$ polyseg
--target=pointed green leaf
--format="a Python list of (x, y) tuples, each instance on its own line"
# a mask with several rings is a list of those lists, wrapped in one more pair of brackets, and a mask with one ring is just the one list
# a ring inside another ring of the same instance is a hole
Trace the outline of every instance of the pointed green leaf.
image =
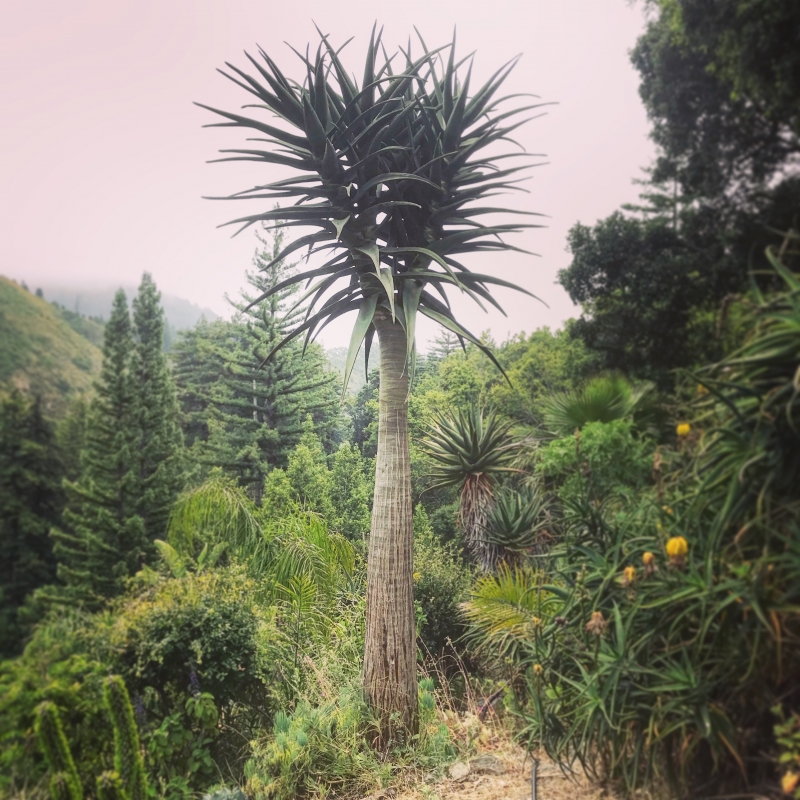
[(423, 284), (415, 280), (405, 280), (403, 283), (402, 302), (406, 321), (407, 353), (407, 360), (410, 359), (412, 351), (415, 345), (415, 328), (417, 312), (420, 298), (423, 288)]
[(352, 215), (348, 215), (348, 216), (342, 219), (334, 219), (330, 220), (335, 227), (336, 235), (337, 240), (341, 238), (341, 234), (344, 227), (350, 219)]
[(371, 259), (377, 273), (379, 274), (380, 266), (380, 249), (376, 243), (368, 243), (364, 245), (355, 247), (353, 249), (366, 255)]
[(346, 391), (354, 364), (362, 343), (372, 323), (378, 299), (376, 294), (362, 299), (357, 318), (354, 325), (348, 350), (346, 361), (342, 394), (343, 399)]
[(391, 271), (391, 269), (384, 267), (379, 270), (378, 276), (383, 286), (387, 296), (392, 316), (392, 320), (394, 323), (396, 317), (394, 297), (394, 283)]

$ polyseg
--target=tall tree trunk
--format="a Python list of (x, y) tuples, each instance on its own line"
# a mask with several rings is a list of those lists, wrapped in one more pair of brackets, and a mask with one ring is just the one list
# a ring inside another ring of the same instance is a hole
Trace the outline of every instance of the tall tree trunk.
[(405, 332), (382, 308), (373, 317), (380, 345), (379, 425), (374, 498), (368, 561), (365, 650), (363, 680), (365, 696), (380, 722), (377, 742), (383, 746), (416, 731), (417, 717), (416, 636), (413, 597), (413, 537), (408, 423), (407, 411), (408, 379)]

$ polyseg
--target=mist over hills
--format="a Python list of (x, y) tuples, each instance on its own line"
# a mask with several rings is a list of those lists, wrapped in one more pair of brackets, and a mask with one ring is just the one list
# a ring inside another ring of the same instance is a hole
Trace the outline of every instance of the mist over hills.
[[(355, 396), (366, 383), (366, 379), (364, 359), (364, 350), (362, 345), (355, 362), (346, 393)], [(345, 370), (348, 347), (334, 347), (325, 350), (329, 363), (343, 375)], [(370, 352), (369, 370), (379, 369), (379, 348), (376, 341)]]
[[(108, 318), (115, 293), (120, 287), (125, 291), (130, 305), (137, 292), (137, 286), (125, 284), (103, 286), (80, 284), (59, 284), (42, 283), (29, 287), (33, 290), (41, 287), (45, 300), (57, 303), (69, 311), (88, 317), (98, 317), (104, 320)], [(218, 315), (208, 308), (201, 307), (185, 299), (162, 291), (161, 303), (169, 326), (176, 331), (192, 328), (203, 315), (209, 322), (217, 319)]]

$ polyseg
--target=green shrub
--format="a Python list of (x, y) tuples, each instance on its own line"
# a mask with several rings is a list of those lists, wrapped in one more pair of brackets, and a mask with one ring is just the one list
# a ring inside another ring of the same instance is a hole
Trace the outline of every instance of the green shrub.
[(443, 767), (456, 757), (456, 748), (449, 731), (437, 714), (433, 680), (425, 679), (419, 685), (420, 718), (418, 734), (406, 745), (393, 751), (388, 759), (370, 744), (375, 734), (376, 721), (363, 699), (361, 688), (357, 682), (341, 688), (333, 698), (321, 705), (313, 705), (307, 700), (301, 700), (293, 712), (276, 714), (271, 734), (255, 748), (253, 757), (246, 766), (247, 793), (256, 799), (291, 800), (299, 796), (346, 792), (363, 794), (387, 786), (397, 768), (405, 765), (428, 768)]
[(40, 782), (48, 768), (35, 739), (34, 730), (37, 707), (44, 702), (52, 703), (57, 707), (82, 786), (84, 796), (91, 796), (95, 789), (95, 778), (113, 759), (113, 745), (103, 703), (102, 682), (110, 670), (91, 650), (88, 632), (91, 617), (73, 610), (63, 609), (51, 613), (35, 630), (31, 640), (20, 657), (0, 663), (0, 794), (14, 795)]
[(626, 489), (639, 489), (648, 483), (652, 469), (654, 446), (650, 440), (634, 436), (635, 426), (631, 420), (617, 419), (609, 422), (589, 422), (573, 435), (550, 442), (537, 453), (536, 474), (554, 488), (559, 498), (565, 501), (581, 497), (588, 487), (594, 497), (603, 498)]
[[(271, 684), (279, 678), (274, 645), (265, 653), (261, 647), (277, 638), (275, 610), (258, 603), (259, 583), (236, 565), (174, 578), (153, 576), (152, 582), (117, 604), (114, 615), (97, 633), (98, 642), (110, 650), (136, 697), (150, 772), (161, 796), (176, 798), (205, 789), (219, 781), (217, 763), (225, 765), (225, 776), (238, 779), (248, 752), (242, 750), (242, 735), (248, 740), (270, 722), (280, 690)], [(225, 716), (226, 726), (216, 725), (221, 714)]]
[(434, 534), (423, 505), (419, 504), (414, 514), (414, 595), (418, 610), (419, 635), (427, 650), (436, 657), (448, 648), (448, 642), (457, 642), (463, 635), (466, 629), (459, 613), (459, 604), (467, 598), (472, 572), (463, 562), (454, 543), (442, 544)]

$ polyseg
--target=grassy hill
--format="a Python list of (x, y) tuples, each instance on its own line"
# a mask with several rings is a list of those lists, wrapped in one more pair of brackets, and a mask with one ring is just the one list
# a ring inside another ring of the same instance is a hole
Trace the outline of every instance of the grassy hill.
[(29, 292), (13, 281), (0, 275), (0, 392), (5, 392), (14, 386), (27, 395), (37, 394), (42, 397), (45, 413), (52, 418), (59, 418), (64, 414), (74, 398), (89, 391), (99, 372), (102, 357), (99, 348), (73, 328), (57, 307)]

